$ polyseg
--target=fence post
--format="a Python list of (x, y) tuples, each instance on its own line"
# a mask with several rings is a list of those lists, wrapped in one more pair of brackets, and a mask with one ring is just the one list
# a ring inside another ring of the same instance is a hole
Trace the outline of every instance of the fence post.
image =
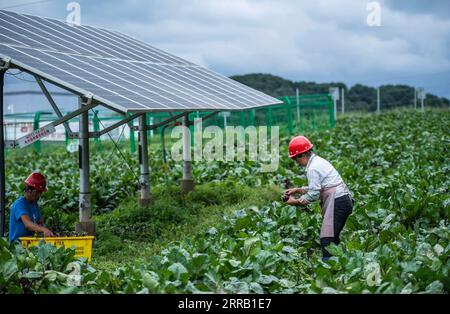
[(417, 109), (417, 90), (415, 86), (414, 89), (414, 109)]
[[(189, 123), (190, 135), (191, 148), (192, 147), (194, 147), (194, 125), (193, 123)], [(195, 117), (193, 112), (192, 112), (188, 114), (188, 120), (190, 121), (194, 121)]]
[(249, 121), (248, 125), (250, 125), (254, 126), (255, 124), (255, 109), (250, 109), (248, 112), (249, 117)]
[[(39, 129), (40, 125), (40, 121), (41, 113), (42, 112), (38, 111), (35, 113), (33, 125), (33, 130), (35, 130)], [(34, 143), (34, 145), (35, 151), (39, 153), (41, 152), (41, 141), (39, 140)]]
[(292, 135), (293, 131), (293, 127), (292, 110), (292, 105), (289, 97), (287, 96), (285, 96), (286, 106), (288, 113), (288, 123), (289, 135)]
[(215, 125), (220, 127), (221, 120), (219, 115), (218, 113), (215, 117)]
[[(99, 132), (100, 130), (100, 122), (98, 116), (98, 110), (94, 110), (93, 122), (93, 126), (94, 132)], [(96, 143), (97, 147), (100, 147), (100, 151), (102, 147), (101, 147), (100, 143), (100, 139), (99, 137), (95, 137), (94, 140)]]
[(136, 143), (134, 129), (134, 120), (132, 120), (128, 122), (128, 125), (130, 129), (130, 154), (133, 155), (136, 151)]
[(334, 108), (334, 120), (338, 119), (337, 118), (337, 101), (338, 101), (340, 97), (339, 96), (339, 88), (337, 87), (331, 87), (329, 88), (329, 92), (331, 95), (333, 100)]
[(300, 94), (299, 97), (297, 99), (297, 108), (298, 124), (299, 130), (301, 133), (304, 128), (302, 118), (301, 108), (300, 101)]
[(301, 131), (301, 123), (300, 106), (300, 97), (299, 90), (297, 87), (296, 92), (296, 103), (297, 115), (298, 125), (300, 128)]
[(377, 114), (380, 114), (380, 87), (378, 87), (377, 90)]
[(424, 88), (420, 88), (418, 91), (418, 97), (421, 101), (421, 112), (424, 112), (424, 101), (426, 97), (426, 94)]
[[(147, 126), (150, 125), (150, 113), (145, 113), (145, 121)], [(147, 130), (147, 137), (151, 135), (150, 130)]]
[(266, 121), (267, 127), (267, 131), (268, 129), (267, 135), (270, 136), (271, 132), (270, 133), (272, 122), (273, 124), (272, 109), (273, 108), (269, 107), (267, 109), (266, 115), (267, 113)]
[(333, 103), (329, 101), (328, 105), (329, 107), (330, 118), (330, 122), (331, 128), (334, 128), (335, 124), (334, 116), (334, 112), (333, 108), (334, 104)]
[(69, 143), (69, 135), (67, 129), (65, 129), (65, 145), (67, 150), (67, 147)]
[(266, 121), (266, 126), (270, 126), (272, 121), (270, 120), (272, 120), (271, 117), (271, 108), (267, 107), (266, 110), (265, 115), (266, 113), (265, 121), (266, 119), (265, 123)]
[(240, 111), (240, 125), (245, 129), (246, 127), (245, 122), (245, 118), (244, 111)]

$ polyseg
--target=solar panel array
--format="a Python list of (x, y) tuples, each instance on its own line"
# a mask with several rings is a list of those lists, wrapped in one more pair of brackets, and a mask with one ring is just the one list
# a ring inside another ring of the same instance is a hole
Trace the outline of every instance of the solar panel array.
[(92, 93), (95, 100), (125, 112), (132, 111), (182, 111), (205, 110), (238, 110), (280, 103), (278, 99), (269, 96), (230, 79), (168, 53), (121, 33), (100, 28), (87, 26), (74, 26), (57, 20), (0, 10), (0, 58), (11, 57), (11, 63), (76, 92), (85, 94)]

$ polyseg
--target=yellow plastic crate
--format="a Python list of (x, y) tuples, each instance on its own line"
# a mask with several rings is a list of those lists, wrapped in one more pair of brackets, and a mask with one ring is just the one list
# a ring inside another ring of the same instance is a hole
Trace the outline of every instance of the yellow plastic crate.
[(20, 237), (19, 239), (24, 247), (37, 246), (42, 239), (47, 243), (49, 243), (57, 247), (60, 247), (64, 245), (65, 248), (70, 248), (74, 245), (76, 252), (74, 257), (84, 257), (91, 261), (92, 255), (92, 247), (95, 236), (82, 236), (78, 237), (46, 237), (42, 238), (34, 237)]

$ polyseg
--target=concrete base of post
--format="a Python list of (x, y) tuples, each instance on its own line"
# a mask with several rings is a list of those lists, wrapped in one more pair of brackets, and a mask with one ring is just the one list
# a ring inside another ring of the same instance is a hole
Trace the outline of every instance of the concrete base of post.
[(146, 198), (144, 199), (140, 197), (139, 196), (138, 201), (139, 206), (144, 207), (151, 207), (153, 204), (153, 200), (150, 196), (150, 198)]
[(184, 193), (186, 193), (190, 191), (194, 190), (195, 184), (194, 180), (190, 179), (185, 179), (181, 180), (181, 191)]
[(75, 229), (76, 232), (85, 232), (90, 236), (95, 236), (96, 232), (96, 227), (95, 222), (91, 221), (86, 221), (88, 222), (77, 222)]

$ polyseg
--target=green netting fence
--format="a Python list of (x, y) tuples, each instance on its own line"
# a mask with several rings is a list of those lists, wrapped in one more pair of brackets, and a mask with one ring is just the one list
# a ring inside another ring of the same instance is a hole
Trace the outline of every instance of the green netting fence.
[[(202, 128), (214, 125), (223, 128), (226, 126), (241, 126), (245, 128), (249, 126), (267, 126), (269, 130), (271, 127), (278, 126), (281, 135), (306, 134), (315, 131), (333, 128), (335, 123), (334, 116), (334, 104), (331, 95), (327, 94), (313, 94), (315, 95), (288, 96), (279, 98), (283, 103), (281, 104), (263, 107), (255, 109), (227, 112), (222, 112), (202, 122)], [(162, 122), (171, 116), (167, 113), (150, 114), (153, 123)], [(212, 112), (193, 112), (188, 115), (191, 122), (198, 117), (205, 117)], [(179, 114), (181, 112), (175, 112), (173, 115)]]
[[(39, 111), (32, 113), (4, 114), (4, 128), (5, 140), (15, 140), (32, 132), (59, 118), (53, 111)], [(99, 138), (93, 139), (97, 149), (102, 150), (104, 146), (102, 142), (106, 140), (125, 141), (130, 142), (130, 151), (135, 153), (136, 147), (135, 134), (131, 131), (132, 121), (128, 124), (113, 130), (108, 134), (103, 135)], [(98, 132), (102, 129), (121, 120), (123, 116), (107, 111), (90, 110), (89, 114), (90, 132)], [(35, 151), (40, 152), (43, 144), (63, 143), (68, 147), (71, 143), (75, 144), (75, 150), (78, 146), (77, 141), (70, 138), (68, 133), (62, 124), (56, 127), (56, 132), (46, 137), (45, 139), (34, 142), (33, 145)], [(72, 132), (78, 132), (79, 122), (79, 118), (77, 117), (67, 121), (71, 128)]]
[[(280, 135), (285, 136), (300, 134), (307, 134), (314, 131), (329, 129), (334, 127), (334, 103), (330, 94), (310, 94), (312, 95), (286, 96), (279, 98), (283, 103), (275, 105), (240, 111), (222, 112), (202, 121), (202, 127), (215, 126), (222, 128), (226, 126), (242, 126), (244, 129), (249, 126), (267, 126), (270, 131), (271, 127), (278, 126)], [(57, 119), (56, 115), (50, 111), (39, 111), (34, 113), (12, 114), (5, 115), (5, 123), (4, 128), (6, 140), (14, 140)], [(110, 135), (104, 135), (100, 138), (94, 139), (95, 145), (101, 150), (103, 146), (102, 141), (113, 139), (117, 141), (129, 141), (130, 152), (134, 153), (136, 149), (136, 138), (132, 126), (137, 125), (137, 121), (129, 123), (110, 132)], [(116, 113), (104, 110), (96, 111), (91, 110), (89, 114), (90, 130), (96, 132), (110, 125), (119, 121), (122, 117)], [(42, 142), (63, 142), (67, 145), (75, 141), (69, 139), (68, 134), (60, 124), (58, 134), (44, 141), (38, 141), (33, 144), (36, 151), (41, 152)], [(172, 116), (168, 113), (146, 113), (147, 124), (156, 124), (164, 121)], [(151, 142), (160, 141), (162, 128), (148, 132)], [(196, 118), (205, 117), (212, 112), (191, 112), (189, 116), (190, 122)], [(74, 132), (78, 131), (78, 118), (73, 118), (68, 122)], [(166, 134), (170, 134), (173, 125), (165, 128)], [(173, 117), (182, 112), (172, 112)], [(192, 132), (194, 127), (190, 126)]]

